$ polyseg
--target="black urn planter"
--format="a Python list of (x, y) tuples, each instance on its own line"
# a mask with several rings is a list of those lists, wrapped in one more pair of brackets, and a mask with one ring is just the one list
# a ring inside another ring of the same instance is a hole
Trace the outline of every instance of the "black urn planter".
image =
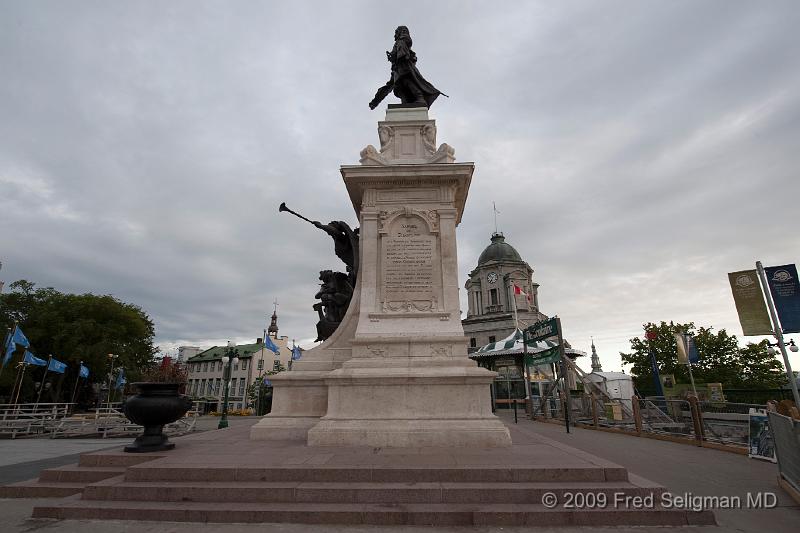
[(144, 433), (136, 438), (133, 444), (125, 447), (124, 452), (141, 453), (168, 450), (173, 449), (175, 445), (169, 441), (167, 436), (163, 434), (163, 426), (179, 419), (190, 409), (192, 404), (191, 399), (187, 396), (179, 394), (179, 389), (182, 383), (139, 382), (132, 384), (139, 389), (139, 394), (127, 399), (122, 406), (125, 416), (133, 423), (144, 426)]

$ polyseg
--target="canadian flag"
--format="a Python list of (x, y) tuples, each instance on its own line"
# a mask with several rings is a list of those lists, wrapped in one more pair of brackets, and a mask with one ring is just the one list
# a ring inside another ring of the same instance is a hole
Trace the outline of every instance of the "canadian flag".
[(519, 287), (515, 284), (514, 285), (514, 294), (517, 295), (521, 294), (522, 295), (526, 296), (526, 299), (530, 301), (531, 298), (529, 294), (525, 292)]

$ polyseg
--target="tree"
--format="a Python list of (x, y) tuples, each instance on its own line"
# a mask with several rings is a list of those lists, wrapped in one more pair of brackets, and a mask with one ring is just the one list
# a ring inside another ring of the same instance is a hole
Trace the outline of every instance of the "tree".
[[(69, 401), (77, 376), (80, 361), (90, 369), (89, 383), (104, 383), (108, 380), (109, 362), (108, 353), (119, 355), (114, 364), (115, 368), (124, 368), (129, 382), (136, 381), (141, 370), (151, 366), (157, 349), (153, 344), (154, 324), (139, 306), (123, 302), (109, 295), (83, 294), (79, 295), (62, 293), (52, 288), (36, 288), (34, 284), (25, 280), (19, 280), (10, 285), (11, 292), (0, 295), (0, 326), (10, 329), (17, 323), (31, 342), (31, 352), (45, 360), (49, 355), (69, 365), (66, 374), (48, 373), (48, 380), (54, 384), (42, 401)], [(13, 359), (6, 367), (0, 379), (0, 395), (9, 396), (16, 374), (13, 370), (21, 359), (23, 351), (19, 349)], [(34, 381), (40, 380), (45, 370), (41, 367), (30, 367), (26, 372), (20, 399), (33, 399)]]
[(278, 363), (278, 368), (263, 373), (252, 383), (247, 388), (246, 396), (250, 405), (255, 407), (256, 414), (260, 416), (264, 414), (266, 409), (271, 406), (271, 391), (272, 387), (264, 384), (264, 377), (277, 374), (286, 370), (282, 364)]
[(699, 362), (691, 367), (695, 381), (699, 383), (721, 383), (728, 388), (774, 388), (782, 385), (785, 381), (781, 364), (775, 358), (766, 353), (766, 341), (756, 344), (750, 343), (744, 348), (740, 348), (735, 335), (729, 335), (724, 328), (714, 333), (713, 328), (701, 327), (695, 331), (694, 323), (678, 324), (663, 321), (659, 324), (649, 323), (644, 325), (645, 331), (655, 332), (655, 339), (651, 341), (637, 337), (630, 339), (631, 353), (620, 353), (623, 363), (634, 365), (631, 370), (636, 386), (641, 389), (652, 390), (654, 386), (653, 375), (649, 352), (652, 346), (660, 374), (673, 374), (677, 382), (689, 383), (687, 365), (679, 363), (677, 359), (677, 345), (674, 334), (686, 332), (693, 335), (699, 355)]

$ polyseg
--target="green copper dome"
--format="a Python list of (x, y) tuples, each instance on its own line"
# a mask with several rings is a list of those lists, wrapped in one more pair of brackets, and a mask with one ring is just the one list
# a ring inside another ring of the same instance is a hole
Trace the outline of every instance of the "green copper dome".
[(521, 257), (514, 247), (506, 243), (503, 234), (499, 233), (494, 233), (491, 238), (491, 243), (481, 254), (478, 261), (478, 265), (484, 264), (490, 261), (509, 261), (522, 262)]

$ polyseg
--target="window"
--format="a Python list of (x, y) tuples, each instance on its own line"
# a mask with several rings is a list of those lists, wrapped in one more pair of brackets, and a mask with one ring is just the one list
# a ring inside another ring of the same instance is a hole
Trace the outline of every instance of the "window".
[(202, 379), (201, 381), (200, 390), (200, 395), (203, 396), (205, 395), (206, 391), (206, 379)]
[(240, 378), (239, 383), (238, 395), (239, 395), (243, 396), (245, 391), (245, 378)]
[(205, 372), (207, 371), (208, 367), (208, 362), (204, 362), (203, 364), (202, 371)]
[(217, 396), (220, 394), (220, 389), (221, 379), (217, 377), (214, 383), (214, 395)]
[(263, 370), (263, 359), (261, 360), (259, 360), (257, 368), (259, 372)]
[(242, 359), (241, 362), (241, 366), (242, 370), (247, 370), (247, 361), (246, 359)]
[(274, 361), (273, 368), (274, 371), (278, 371), (280, 368), (280, 364), (281, 364), (279, 359), (275, 359)]
[(233, 366), (233, 370), (236, 371), (238, 371), (239, 367), (239, 363), (235, 363)]
[(473, 348), (477, 347), (477, 345), (476, 338), (470, 338), (470, 347), (474, 347)]
[(490, 289), (490, 305), (498, 305), (498, 290), (496, 289)]
[(494, 336), (489, 336), (489, 343), (493, 343), (496, 342), (496, 337)]

